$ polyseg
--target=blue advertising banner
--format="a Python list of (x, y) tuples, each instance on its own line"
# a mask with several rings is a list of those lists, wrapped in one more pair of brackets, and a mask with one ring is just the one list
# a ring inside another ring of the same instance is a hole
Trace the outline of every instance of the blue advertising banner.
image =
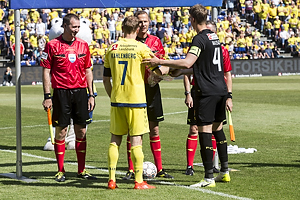
[(70, 0), (72, 1), (64, 0), (66, 1), (58, 0), (10, 0), (10, 9), (29, 9), (52, 8), (108, 8), (121, 7), (119, 8), (126, 7), (179, 7), (192, 6), (196, 4), (201, 4), (205, 6), (210, 6), (217, 7), (222, 5), (222, 0), (209, 0), (211, 1), (203, 0), (191, 0), (187, 1), (177, 0), (172, 1), (168, 0), (155, 0), (147, 1), (125, 0), (106, 1), (98, 0)]

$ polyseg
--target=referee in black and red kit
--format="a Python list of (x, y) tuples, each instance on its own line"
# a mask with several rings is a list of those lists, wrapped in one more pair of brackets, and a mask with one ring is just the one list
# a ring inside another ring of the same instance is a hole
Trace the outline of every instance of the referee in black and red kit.
[[(161, 60), (155, 57), (151, 59), (145, 59), (144, 63), (155, 65), (162, 65), (180, 69), (181, 68), (189, 68), (193, 66), (193, 72), (195, 83), (195, 91), (194, 107), (196, 114), (196, 120), (200, 142), (202, 160), (204, 165), (205, 173), (204, 179), (198, 183), (191, 186), (194, 187), (216, 187), (215, 181), (229, 182), (230, 178), (228, 168), (228, 159), (226, 138), (222, 128), (222, 123), (226, 118), (225, 106), (228, 95), (227, 88), (224, 77), (222, 50), (220, 42), (217, 35), (206, 27), (207, 14), (207, 10), (204, 6), (197, 4), (190, 9), (190, 22), (197, 34), (193, 39), (190, 49), (185, 59), (175, 60)], [(221, 163), (220, 173), (215, 179), (213, 176), (213, 158), (212, 133), (213, 133), (217, 142), (217, 146)]]
[[(52, 117), (53, 125), (56, 129), (55, 134), (55, 142), (54, 146), (58, 167), (58, 172), (55, 176), (55, 180), (59, 182), (65, 182), (64, 158), (65, 150), (65, 138), (67, 131), (67, 127), (70, 123), (71, 117), (74, 122), (74, 127), (76, 138), (76, 143), (75, 147), (77, 156), (78, 166), (78, 173), (76, 177), (86, 179), (97, 179), (85, 170), (86, 144), (86, 125), (91, 122), (88, 112), (93, 111), (95, 105), (95, 97), (93, 92), (92, 83), (93, 77), (91, 69), (91, 62), (89, 48), (87, 42), (75, 37), (80, 28), (80, 21), (78, 16), (74, 14), (67, 14), (63, 19), (62, 27), (64, 28), (63, 34), (47, 43), (44, 51), (42, 54), (41, 66), (43, 67), (43, 81), (44, 97), (43, 106), (45, 110), (53, 108), (53, 113)], [(51, 77), (51, 83), (53, 90), (53, 96), (51, 99), (50, 86), (50, 75)], [(89, 96), (87, 96), (86, 88), (88, 88)]]

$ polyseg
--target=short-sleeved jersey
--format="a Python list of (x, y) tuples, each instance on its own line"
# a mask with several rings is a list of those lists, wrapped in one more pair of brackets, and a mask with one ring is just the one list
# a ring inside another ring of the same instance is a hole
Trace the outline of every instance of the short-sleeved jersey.
[[(232, 68), (230, 60), (230, 56), (227, 48), (223, 46), (221, 46), (222, 50), (223, 59), (224, 75), (227, 71), (228, 72), (232, 70)], [(195, 86), (194, 85), (194, 79), (192, 79), (191, 85)]]
[(46, 68), (51, 69), (51, 78), (52, 88), (66, 89), (85, 88), (87, 87), (86, 74), (86, 69), (91, 67), (90, 51), (87, 43), (83, 40), (77, 38), (70, 44), (69, 44), (63, 40), (62, 35), (47, 43), (44, 51), (42, 57), (41, 66)]
[(277, 10), (278, 16), (285, 16), (285, 8), (281, 5), (277, 7)]
[[(139, 38), (137, 38), (137, 40), (147, 45), (151, 50), (154, 55), (159, 58), (163, 58), (165, 55), (165, 51), (161, 42), (159, 38), (155, 36), (148, 34), (147, 35), (146, 40)], [(148, 83), (148, 78), (150, 74), (150, 72), (151, 71), (147, 70), (145, 72), (145, 83)]]
[(281, 20), (277, 19), (273, 22), (276, 29), (279, 29), (281, 25)]
[(157, 11), (156, 15), (156, 19), (157, 23), (162, 23), (163, 21), (163, 12), (159, 12), (159, 14)]
[(227, 95), (227, 87), (225, 83), (224, 76), (223, 64), (222, 49), (217, 35), (213, 32), (208, 29), (204, 29), (195, 36), (192, 43), (189, 53), (193, 54), (199, 58), (196, 61), (193, 66), (194, 70), (193, 74), (195, 81), (195, 86), (197, 90), (200, 90), (202, 96), (219, 95)]
[(104, 68), (110, 68), (112, 80), (113, 80), (112, 85), (113, 85), (111, 95), (111, 106), (120, 107), (146, 107), (145, 87), (144, 80), (145, 70), (145, 66), (141, 64), (144, 58), (150, 58), (151, 49), (144, 44), (133, 39), (120, 38), (120, 40), (110, 46), (106, 53), (105, 57)]

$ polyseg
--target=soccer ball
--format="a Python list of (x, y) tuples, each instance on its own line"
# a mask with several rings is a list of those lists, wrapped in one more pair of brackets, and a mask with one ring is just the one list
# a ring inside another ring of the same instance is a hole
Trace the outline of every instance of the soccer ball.
[(143, 178), (147, 179), (151, 179), (155, 178), (157, 173), (157, 169), (155, 165), (156, 164), (154, 164), (151, 162), (150, 162), (147, 161), (143, 163)]

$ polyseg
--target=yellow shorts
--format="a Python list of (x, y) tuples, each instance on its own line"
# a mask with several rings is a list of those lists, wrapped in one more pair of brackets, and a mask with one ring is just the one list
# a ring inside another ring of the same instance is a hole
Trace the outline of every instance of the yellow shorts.
[(111, 106), (110, 127), (110, 132), (115, 135), (125, 135), (129, 133), (130, 136), (135, 136), (142, 135), (149, 132), (149, 127), (146, 107), (137, 108), (135, 107), (115, 107)]

